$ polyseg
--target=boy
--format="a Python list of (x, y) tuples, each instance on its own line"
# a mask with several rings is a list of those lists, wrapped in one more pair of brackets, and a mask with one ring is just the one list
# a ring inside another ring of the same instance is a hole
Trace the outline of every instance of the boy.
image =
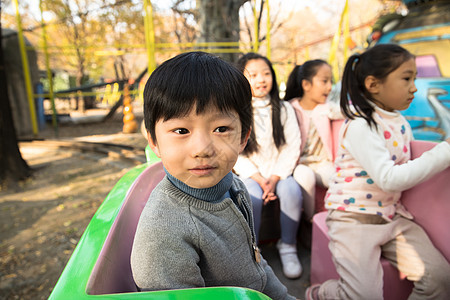
[(134, 279), (140, 290), (156, 290), (219, 286), (240, 286), (260, 291), (274, 299), (293, 299), (260, 254), (255, 241), (251, 203), (248, 193), (243, 184), (231, 171), (239, 154), (244, 148), (250, 135), (252, 123), (250, 86), (244, 75), (231, 65), (214, 56), (201, 52), (192, 52), (179, 55), (165, 62), (152, 73), (146, 85), (144, 93), (144, 116), (150, 147), (161, 160), (167, 175), (153, 191), (139, 220), (131, 256), (131, 265)]

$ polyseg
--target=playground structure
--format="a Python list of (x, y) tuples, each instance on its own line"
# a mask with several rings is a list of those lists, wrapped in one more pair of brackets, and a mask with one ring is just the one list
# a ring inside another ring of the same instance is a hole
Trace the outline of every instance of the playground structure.
[[(144, 16), (145, 44), (139, 45), (141, 53), (145, 53), (148, 62), (137, 78), (127, 78), (123, 71), (121, 77), (117, 71), (120, 67), (114, 66), (116, 70), (116, 79), (112, 79), (107, 82), (89, 83), (60, 90), (54, 92), (53, 71), (50, 66), (50, 54), (59, 48), (47, 43), (48, 38), (46, 29), (49, 25), (42, 23), (41, 40), (40, 46), (32, 46), (25, 41), (20, 20), (20, 15), (16, 9), (18, 27), (17, 38), (23, 65), (24, 88), (14, 88), (21, 91), (16, 98), (27, 99), (26, 103), (22, 104), (19, 111), (15, 106), (14, 118), (19, 137), (36, 135), (45, 122), (43, 102), (48, 100), (51, 104), (52, 114), (46, 116), (48, 121), (50, 116), (57, 136), (58, 114), (55, 105), (55, 99), (70, 99), (89, 108), (89, 99), (112, 109), (106, 118), (108, 118), (123, 105), (123, 89), (127, 85), (131, 102), (142, 97), (142, 87), (146, 77), (156, 66), (155, 53), (177, 53), (185, 51), (199, 50), (217, 53), (228, 52), (258, 51), (262, 46), (256, 38), (252, 44), (223, 42), (211, 43), (155, 43), (155, 31), (153, 19), (153, 7), (151, 1), (143, 0)], [(416, 139), (441, 141), (450, 135), (450, 80), (450, 59), (449, 55), (450, 41), (450, 0), (430, 1), (417, 1), (403, 0), (404, 4), (409, 8), (409, 13), (405, 16), (394, 14), (383, 16), (374, 25), (374, 32), (368, 39), (374, 43), (398, 43), (416, 55), (419, 74), (416, 83), (418, 90), (416, 97), (410, 108), (403, 112), (411, 124)], [(336, 83), (339, 78), (338, 60), (346, 60), (353, 45), (350, 37), (349, 16), (351, 9), (346, 1), (336, 33), (316, 42), (332, 41), (328, 60), (333, 67)], [(36, 55), (44, 55), (48, 86), (45, 91), (36, 82)], [(100, 51), (101, 47), (95, 48), (99, 55), (120, 55), (132, 49), (123, 44), (124, 50), (110, 51)], [(271, 37), (268, 33), (265, 43), (267, 56), (271, 57)], [(266, 20), (269, 20), (269, 1), (265, 1)], [(21, 129), (28, 120), (28, 135)], [(258, 14), (255, 0), (254, 11), (255, 21)], [(266, 29), (269, 34), (271, 23), (267, 22)], [(343, 51), (342, 57), (337, 58), (339, 49)], [(256, 25), (254, 29), (256, 35), (259, 29)], [(41, 4), (41, 16), (45, 12)], [(26, 91), (26, 97), (22, 94)]]
[[(142, 98), (144, 80), (156, 67), (155, 53), (160, 52), (175, 53), (195, 50), (219, 53), (240, 53), (242, 44), (230, 42), (159, 44), (155, 43), (155, 31), (153, 19), (153, 7), (150, 0), (143, 0), (145, 40), (145, 45), (137, 45), (140, 51), (145, 50), (148, 63), (147, 67), (141, 71), (137, 78), (129, 78), (125, 76), (122, 65), (122, 77), (118, 73), (117, 67), (115, 64), (116, 79), (93, 84), (89, 83), (60, 90), (54, 92), (54, 73), (50, 66), (50, 51), (58, 48), (57, 46), (49, 45), (46, 27), (52, 26), (43, 22), (43, 17), (45, 10), (41, 0), (39, 6), (41, 14), (41, 37), (39, 45), (31, 45), (24, 36), (17, 0), (14, 0), (18, 31), (7, 33), (14, 37), (18, 45), (11, 51), (20, 54), (20, 59), (15, 62), (17, 68), (23, 68), (18, 73), (17, 77), (24, 77), (16, 83), (22, 85), (22, 89), (18, 88), (12, 89), (12, 99), (21, 98), (20, 108), (14, 107), (15, 120), (20, 120), (26, 124), (15, 122), (19, 138), (29, 138), (36, 137), (39, 131), (44, 125), (49, 116), (44, 116), (43, 100), (50, 100), (52, 111), (51, 120), (57, 136), (59, 117), (55, 103), (55, 99), (76, 103), (76, 108), (82, 104), (81, 110), (92, 107), (93, 100), (111, 108), (110, 112), (105, 116), (104, 120), (108, 119), (117, 109), (123, 105), (125, 88), (127, 92), (127, 117), (124, 116), (124, 122), (133, 119), (133, 115), (131, 102), (137, 98)], [(36, 61), (37, 55), (43, 55), (45, 59), (46, 77), (49, 85), (45, 91), (40, 83)], [(125, 51), (107, 51), (97, 50), (95, 55), (121, 55)], [(252, 48), (257, 50), (261, 45), (256, 41)], [(124, 130), (129, 132), (132, 127), (124, 125)], [(269, 5), (267, 0), (266, 5), (267, 14), (269, 14)], [(14, 78), (10, 77), (8, 82), (15, 82)], [(20, 94), (15, 93), (16, 90), (23, 90)], [(267, 47), (270, 54), (270, 40)], [(64, 47), (56, 51), (65, 51)], [(14, 103), (20, 101), (14, 99)]]
[[(215, 53), (238, 53), (263, 50), (270, 59), (271, 55), (271, 45), (270, 1), (264, 1), (264, 14), (262, 14), (262, 7), (257, 7), (261, 0), (253, 0), (253, 10), (250, 14), (256, 19), (264, 17), (262, 24), (262, 30), (255, 22), (252, 34), (259, 35), (261, 31), (265, 31), (264, 42), (254, 38), (252, 42), (221, 42), (199, 43), (156, 43), (153, 16), (153, 7), (151, 1), (143, 0), (143, 22), (145, 34), (145, 43), (132, 45), (122, 44), (102, 48), (102, 45), (81, 45), (83, 51), (112, 59), (116, 62), (118, 57), (127, 53), (138, 53), (144, 63), (138, 66), (140, 73), (136, 78), (131, 78), (122, 71), (120, 66), (113, 65), (116, 72), (116, 78), (93, 83), (88, 81), (80, 85), (71, 85), (64, 88), (56, 87), (54, 74), (59, 70), (50, 65), (54, 60), (52, 55), (72, 55), (75, 51), (74, 45), (59, 46), (49, 38), (49, 34), (55, 22), (42, 23), (35, 27), (35, 38), (33, 47), (30, 43), (22, 45), (20, 41), (25, 40), (17, 3), (19, 1), (13, 1), (16, 6), (16, 14), (18, 27), (17, 36), (19, 47), (16, 52), (21, 54), (23, 71), (21, 75), (25, 79), (24, 88), (28, 105), (29, 115), (26, 119), (31, 123), (28, 136), (36, 136), (45, 122), (51, 119), (56, 135), (61, 113), (57, 108), (54, 100), (60, 100), (72, 103), (82, 104), (86, 102), (85, 108), (88, 109), (93, 100), (107, 107), (112, 107), (109, 116), (122, 106), (123, 98), (123, 89), (127, 82), (131, 101), (142, 98), (142, 85), (146, 78), (156, 66), (156, 55), (172, 56), (181, 52), (197, 50)], [(45, 66), (45, 71), (40, 71), (41, 77), (47, 81), (43, 88), (37, 88), (32, 72), (25, 67), (35, 63), (34, 59), (26, 57), (25, 52), (34, 52), (40, 59), (40, 63)], [(40, 1), (41, 21), (46, 11), (44, 1)], [(334, 36), (334, 40), (341, 35), (341, 30), (338, 30)], [(45, 118), (42, 106), (43, 101), (46, 105)], [(328, 41), (333, 40), (333, 35), (323, 40)], [(336, 43), (333, 50), (338, 51)], [(145, 57), (149, 63), (145, 66)], [(45, 57), (45, 65), (41, 59)], [(346, 9), (348, 17), (348, 4)], [(51, 106), (51, 112), (47, 109)], [(341, 21), (339, 27), (343, 26)], [(345, 17), (343, 13), (341, 19)]]

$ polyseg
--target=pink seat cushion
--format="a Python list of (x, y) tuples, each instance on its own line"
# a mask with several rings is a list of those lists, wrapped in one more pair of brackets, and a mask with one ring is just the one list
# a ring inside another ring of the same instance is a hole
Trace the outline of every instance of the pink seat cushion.
[[(450, 168), (447, 169), (428, 180), (404, 192), (403, 192), (401, 200), (405, 207), (414, 215), (415, 221), (423, 227), (434, 244), (446, 258), (450, 262), (450, 227), (450, 221), (449, 217), (450, 207)], [(435, 146), (435, 143), (423, 141), (414, 141), (411, 148), (413, 159), (419, 156), (424, 152)]]

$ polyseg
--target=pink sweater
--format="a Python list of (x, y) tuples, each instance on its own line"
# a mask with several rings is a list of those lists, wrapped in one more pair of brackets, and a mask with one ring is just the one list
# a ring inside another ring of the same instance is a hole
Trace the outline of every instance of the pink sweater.
[(300, 153), (302, 152), (307, 140), (309, 130), (310, 122), (313, 122), (316, 128), (320, 138), (323, 144), (329, 160), (332, 161), (334, 160), (333, 153), (333, 137), (331, 129), (331, 119), (338, 119), (338, 117), (332, 116), (332, 111), (329, 104), (320, 104), (316, 106), (313, 110), (310, 118), (305, 115), (304, 110), (299, 103), (299, 98), (294, 98), (289, 101), (294, 109), (296, 114), (298, 123), (300, 128), (301, 136), (301, 146)]

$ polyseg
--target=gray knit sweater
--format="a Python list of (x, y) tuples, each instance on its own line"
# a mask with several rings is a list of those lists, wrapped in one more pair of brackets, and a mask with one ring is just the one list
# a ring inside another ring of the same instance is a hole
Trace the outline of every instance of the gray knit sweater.
[(242, 182), (234, 175), (230, 191), (237, 204), (229, 197), (219, 202), (206, 202), (183, 192), (172, 184), (166, 176), (153, 191), (141, 215), (135, 237), (131, 255), (131, 266), (134, 279), (138, 287), (143, 291), (218, 286), (235, 286), (249, 288), (262, 292), (274, 299), (296, 299), (287, 293), (287, 289), (277, 278), (271, 268), (262, 257), (259, 263), (255, 259), (254, 244), (253, 221), (250, 197)]

